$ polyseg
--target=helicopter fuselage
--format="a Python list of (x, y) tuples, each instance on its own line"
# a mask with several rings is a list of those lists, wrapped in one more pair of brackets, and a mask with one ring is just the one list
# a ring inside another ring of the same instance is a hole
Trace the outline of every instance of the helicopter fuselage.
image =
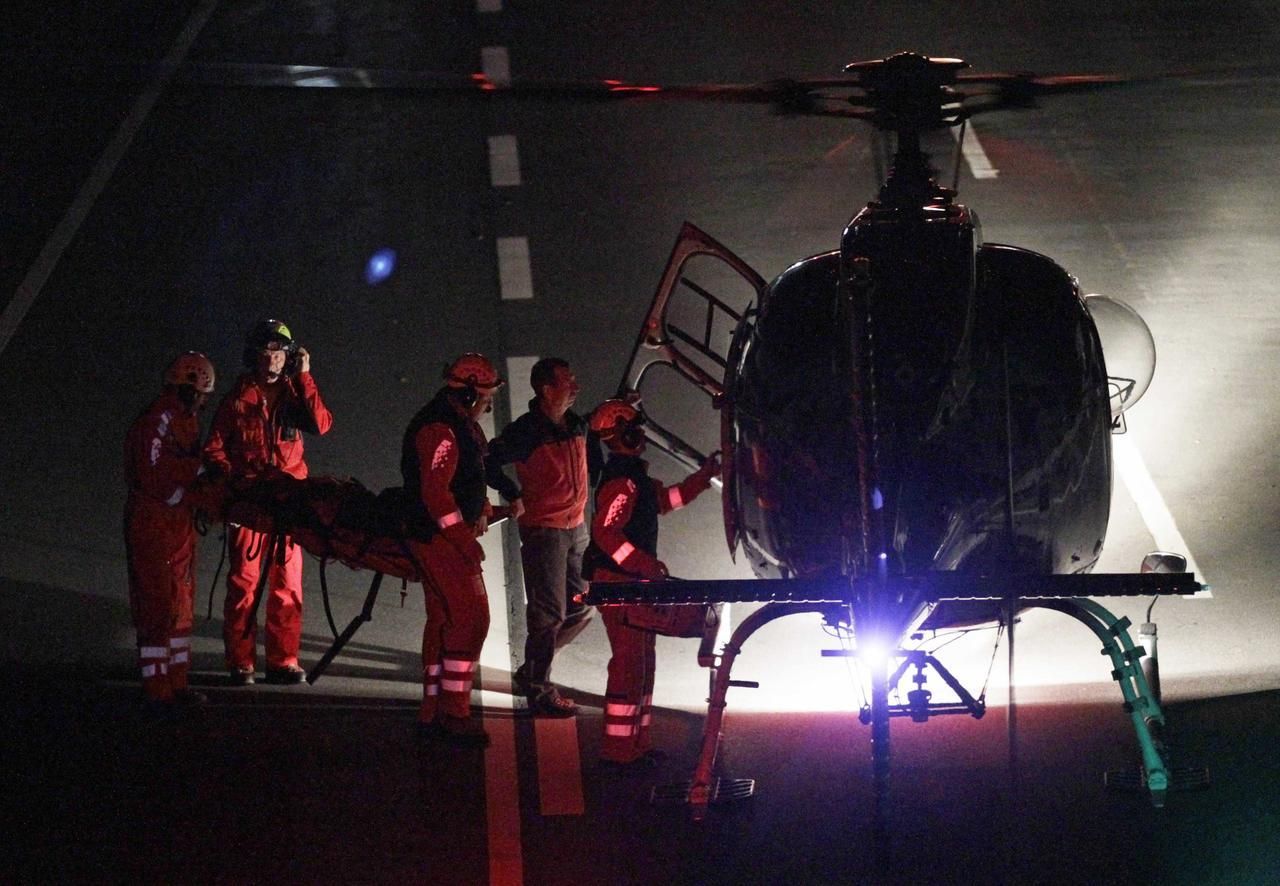
[(1107, 377), (1097, 333), (1074, 279), (1049, 258), (1031, 251), (982, 242), (977, 218), (965, 206), (939, 200), (909, 208), (873, 202), (848, 224), (839, 250), (812, 256), (783, 271), (764, 291), (756, 321), (740, 325), (727, 378), (723, 449), (734, 458), (726, 510), (753, 570), (762, 577), (841, 575), (876, 568), (901, 576), (936, 570), (1008, 575), (1082, 572), (1095, 564), (1105, 538), (1111, 487), (1110, 430)]

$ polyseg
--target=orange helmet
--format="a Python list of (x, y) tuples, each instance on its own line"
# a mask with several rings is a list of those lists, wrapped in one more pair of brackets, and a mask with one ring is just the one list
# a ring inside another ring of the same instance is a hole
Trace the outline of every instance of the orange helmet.
[(209, 394), (213, 392), (215, 383), (215, 371), (212, 363), (202, 352), (188, 351), (173, 360), (164, 372), (163, 380), (165, 385), (178, 386), (189, 385), (198, 393)]
[(470, 352), (457, 358), (445, 370), (444, 377), (449, 388), (470, 388), (478, 390), (493, 390), (504, 384), (504, 380), (500, 377), (492, 363), (482, 354)]
[(597, 434), (602, 441), (609, 445), (619, 444), (630, 449), (638, 448), (644, 439), (642, 427), (644, 420), (637, 407), (624, 399), (610, 399), (603, 402), (592, 412), (589, 423), (590, 429)]

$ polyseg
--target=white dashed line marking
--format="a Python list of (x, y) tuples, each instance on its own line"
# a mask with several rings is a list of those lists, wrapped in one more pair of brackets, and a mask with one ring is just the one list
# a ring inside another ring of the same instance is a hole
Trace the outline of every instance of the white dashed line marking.
[(510, 86), (511, 82), (509, 53), (505, 47), (483, 47), (481, 51), (482, 72), (490, 82), (499, 87)]
[(524, 237), (499, 237), (496, 242), (500, 288), (502, 300), (528, 300), (534, 298), (528, 238)]
[(1196, 574), (1196, 579), (1206, 586), (1204, 590), (1194, 595), (1195, 599), (1207, 599), (1213, 596), (1208, 586), (1207, 577), (1203, 575), (1164, 500), (1155, 484), (1135, 443), (1126, 434), (1112, 437), (1112, 448), (1116, 470), (1135, 503), (1144, 522), (1153, 539), (1158, 550), (1185, 555), (1187, 562), (1187, 570)]
[[(967, 125), (967, 132), (961, 145), (962, 153), (975, 179), (993, 179), (998, 177), (998, 171), (991, 163), (978, 138), (976, 130), (971, 121)], [(951, 127), (950, 130), (956, 140), (961, 138), (962, 131), (960, 127)]]
[(514, 187), (522, 184), (517, 138), (513, 135), (497, 135), (488, 137), (488, 144), (491, 184), (495, 187)]

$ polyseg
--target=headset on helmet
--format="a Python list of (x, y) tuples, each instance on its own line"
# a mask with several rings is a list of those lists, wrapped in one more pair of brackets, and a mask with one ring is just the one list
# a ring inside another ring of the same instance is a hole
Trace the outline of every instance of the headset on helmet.
[(503, 385), (504, 381), (498, 374), (492, 363), (483, 354), (469, 352), (459, 357), (445, 367), (443, 376), (447, 386), (462, 405), (467, 408), (475, 404), (482, 390), (487, 391), (495, 390)]
[(611, 399), (603, 402), (593, 411), (590, 419), (589, 426), (607, 446), (618, 444), (628, 449), (638, 449), (645, 439), (643, 426), (644, 418), (636, 406), (622, 399)]
[(244, 367), (252, 369), (256, 367), (259, 353), (273, 342), (278, 342), (290, 357), (297, 351), (298, 346), (288, 326), (281, 321), (273, 319), (265, 319), (258, 322), (247, 332), (243, 357)]
[(185, 385), (189, 386), (199, 393), (208, 394), (213, 393), (215, 382), (215, 370), (210, 360), (202, 352), (188, 351), (174, 359), (165, 370), (163, 377), (164, 385), (179, 387)]

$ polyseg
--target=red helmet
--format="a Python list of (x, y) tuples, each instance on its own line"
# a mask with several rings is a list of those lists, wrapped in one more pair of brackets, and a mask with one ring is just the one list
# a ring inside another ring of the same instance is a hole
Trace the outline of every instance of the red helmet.
[(589, 422), (590, 429), (597, 434), (602, 441), (609, 445), (619, 443), (627, 448), (636, 449), (643, 440), (643, 417), (636, 406), (622, 399), (609, 399), (600, 404), (592, 413)]
[(504, 380), (500, 377), (492, 363), (484, 356), (478, 353), (470, 352), (457, 358), (446, 369), (444, 375), (448, 388), (470, 388), (479, 390), (493, 390), (504, 384)]
[(212, 363), (204, 354), (194, 351), (188, 351), (173, 360), (164, 372), (163, 380), (165, 385), (178, 386), (189, 385), (198, 393), (209, 394), (213, 392), (215, 383), (215, 371)]

